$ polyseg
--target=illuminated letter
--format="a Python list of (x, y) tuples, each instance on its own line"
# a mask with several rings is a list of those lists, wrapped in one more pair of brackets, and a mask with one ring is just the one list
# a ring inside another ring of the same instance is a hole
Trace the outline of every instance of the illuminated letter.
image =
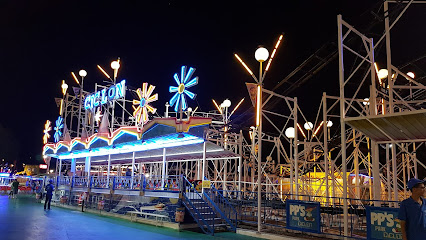
[(84, 106), (87, 111), (90, 107), (90, 95), (86, 97), (84, 105)]
[(106, 89), (103, 89), (101, 92), (101, 103), (102, 105), (107, 103), (108, 99), (107, 100)]
[(109, 88), (108, 91), (108, 99), (109, 101), (114, 100), (115, 94), (115, 86), (113, 86)]
[(116, 95), (115, 99), (117, 99), (123, 97), (124, 97), (125, 89), (125, 80), (123, 80), (118, 84), (116, 86)]
[(100, 91), (99, 91), (95, 93), (93, 97), (94, 97), (94, 105), (95, 107), (99, 106), (100, 102), (99, 104), (100, 96)]
[(92, 110), (93, 106), (93, 95), (90, 95), (86, 97), (85, 102), (85, 109), (90, 110)]

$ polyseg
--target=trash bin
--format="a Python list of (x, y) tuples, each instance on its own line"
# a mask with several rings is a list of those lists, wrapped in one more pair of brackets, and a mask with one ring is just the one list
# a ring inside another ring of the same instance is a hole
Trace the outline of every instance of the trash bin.
[(175, 214), (175, 221), (178, 222), (184, 222), (185, 210), (185, 208), (183, 207), (179, 207), (181, 208), (177, 208)]

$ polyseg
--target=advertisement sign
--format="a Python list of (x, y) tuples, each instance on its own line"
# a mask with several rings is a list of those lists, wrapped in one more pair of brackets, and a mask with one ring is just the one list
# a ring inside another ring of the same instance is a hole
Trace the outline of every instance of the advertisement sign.
[(321, 220), (320, 211), (320, 202), (312, 202), (293, 200), (286, 200), (286, 208), (287, 214), (286, 218), (287, 224), (286, 228), (296, 230), (308, 232), (319, 233), (321, 232), (320, 227)]
[(393, 240), (398, 239), (402, 239), (401, 227), (400, 224), (399, 219), (397, 219), (399, 208), (372, 207), (366, 206), (367, 228), (367, 239), (373, 239), (371, 240), (380, 239), (391, 239)]
[(42, 169), (47, 169), (48, 167), (48, 165), (46, 164), (39, 164), (39, 168)]
[(211, 181), (209, 180), (203, 180), (202, 183), (202, 188), (210, 188), (211, 184)]

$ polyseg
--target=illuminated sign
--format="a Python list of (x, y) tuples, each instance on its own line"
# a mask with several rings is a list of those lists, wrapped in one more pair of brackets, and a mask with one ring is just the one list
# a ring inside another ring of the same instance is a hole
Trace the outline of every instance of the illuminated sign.
[(39, 167), (41, 169), (47, 169), (48, 165), (46, 164), (40, 164)]
[(121, 82), (108, 88), (103, 89), (93, 94), (89, 95), (85, 98), (84, 106), (86, 110), (90, 110), (91, 111), (95, 108), (101, 105), (107, 104), (108, 102), (121, 98), (123, 98), (125, 93), (125, 81), (127, 80), (122, 80)]

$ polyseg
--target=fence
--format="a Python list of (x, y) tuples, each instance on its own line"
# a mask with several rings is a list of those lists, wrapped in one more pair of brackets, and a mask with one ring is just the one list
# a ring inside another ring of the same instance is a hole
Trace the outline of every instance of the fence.
[[(285, 228), (287, 224), (286, 199), (296, 199), (306, 201), (315, 201), (320, 203), (320, 217), (321, 215), (320, 230), (321, 234), (329, 235), (344, 236), (344, 211), (343, 209), (344, 199), (340, 198), (334, 198), (330, 197), (301, 195), (296, 196), (288, 194), (284, 195), (273, 193), (262, 193), (261, 198), (261, 222), (266, 226), (273, 228)], [(358, 239), (366, 239), (367, 231), (367, 225), (366, 206), (374, 206), (375, 200), (347, 199), (348, 203), (348, 226), (349, 228), (347, 237)], [(226, 191), (229, 201), (238, 212), (238, 219), (240, 223), (257, 224), (258, 218), (258, 214), (257, 192)], [(399, 202), (387, 201), (380, 201), (379, 205), (383, 207), (396, 206)]]

